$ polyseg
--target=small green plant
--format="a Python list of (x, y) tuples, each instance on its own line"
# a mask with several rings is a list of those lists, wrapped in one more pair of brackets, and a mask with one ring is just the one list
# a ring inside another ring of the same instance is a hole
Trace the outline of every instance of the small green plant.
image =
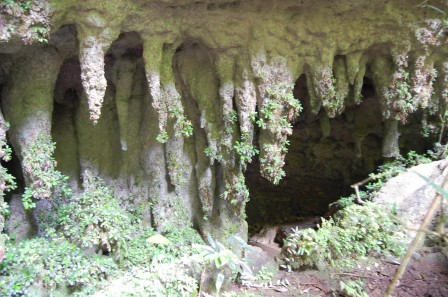
[[(0, 167), (0, 199), (4, 200), (3, 199), (4, 193), (8, 192), (15, 189), (16, 187), (15, 178), (9, 173), (8, 173), (7, 169), (1, 166)], [(11, 148), (7, 145), (5, 141), (1, 141), (0, 144), (0, 159), (6, 162), (10, 161), (11, 159)]]
[(273, 272), (269, 271), (266, 267), (267, 266), (263, 266), (256, 274), (248, 275), (247, 274), (241, 277), (242, 283), (242, 285), (246, 285), (251, 286), (255, 285), (260, 286), (260, 285), (266, 287), (271, 284), (272, 280), (273, 280), (274, 276)]
[[(215, 284), (215, 288), (219, 296), (220, 289), (225, 280), (225, 275), (221, 272), (226, 266), (230, 269), (235, 277), (238, 273), (242, 275), (253, 275), (252, 271), (248, 265), (237, 255), (231, 250), (226, 247), (218, 241), (216, 241), (211, 235), (207, 235), (207, 240), (209, 245), (196, 245), (197, 249), (202, 250), (200, 257), (203, 258), (206, 263), (213, 263), (216, 269), (219, 271), (216, 277)], [(233, 236), (229, 238), (229, 244), (238, 244), (241, 248), (245, 249), (249, 248), (246, 242), (237, 236)]]
[(236, 141), (234, 148), (235, 152), (239, 155), (240, 159), (240, 163), (244, 166), (245, 164), (250, 163), (252, 159), (255, 155), (259, 153), (259, 150), (255, 148), (252, 144), (248, 143), (248, 138), (245, 134), (241, 137), (241, 141)]
[(196, 250), (192, 248), (194, 244), (203, 244), (203, 242), (196, 230), (195, 230), (190, 227), (184, 229), (170, 228), (162, 235), (169, 241), (165, 244), (152, 243), (149, 239), (158, 234), (158, 233), (151, 228), (146, 228), (137, 236), (128, 242), (127, 251), (122, 260), (120, 266), (127, 269), (136, 266), (148, 267), (151, 262), (156, 258), (165, 263), (186, 256), (190, 256), (196, 253)]
[(228, 122), (229, 123), (234, 124), (236, 123), (238, 118), (237, 116), (237, 112), (233, 109), (226, 113), (224, 113), (224, 121)]
[(212, 148), (210, 147), (206, 147), (204, 150), (205, 155), (210, 158), (210, 159), (214, 161), (215, 160), (219, 162), (223, 161), (222, 160), (222, 155), (217, 152)]
[(47, 43), (49, 35), (49, 26), (33, 20), (33, 18), (30, 18), (30, 12), (34, 5), (33, 0), (0, 0), (0, 13), (4, 13), (12, 19), (12, 23), (7, 24), (9, 33), (14, 33), (17, 27), (23, 24), (29, 27), (31, 38), (27, 38), (24, 40), (27, 44), (35, 41), (43, 43)]
[(32, 39), (41, 43), (48, 43), (49, 34), (49, 30), (47, 27), (41, 26), (36, 25), (36, 26), (31, 27)]
[(76, 246), (62, 239), (48, 240), (41, 238), (26, 240), (17, 245), (9, 245), (6, 251), (4, 260), (0, 264), (0, 296), (28, 296), (28, 288), (33, 284), (41, 282), (46, 289), (54, 289), (59, 286), (68, 286), (73, 290), (77, 290), (85, 286), (92, 286), (109, 276), (117, 269), (116, 265), (111, 258), (95, 256), (84, 256), (82, 250)]
[(236, 205), (240, 202), (247, 202), (249, 198), (249, 191), (245, 183), (245, 180), (244, 175), (240, 174), (234, 183), (230, 185), (231, 184), (226, 184), (226, 186), (225, 190), (222, 195), (222, 197), (226, 200), (230, 200), (231, 205)]
[(58, 215), (62, 234), (69, 240), (86, 248), (91, 247), (96, 247), (108, 252), (121, 252), (126, 249), (127, 242), (131, 237), (134, 231), (132, 225), (130, 216), (120, 205), (118, 200), (100, 178), (86, 174), (83, 181), (84, 191), (77, 195), (72, 196), (67, 204), (61, 206)]
[(14, 16), (19, 17), (23, 14), (25, 14), (29, 12), (33, 5), (32, 0), (1, 0), (0, 3), (1, 8), (2, 7), (3, 11), (10, 15)]
[(7, 217), (11, 214), (10, 209), (9, 211), (9, 206), (6, 202), (2, 202), (0, 205), (0, 216)]
[(364, 285), (362, 281), (358, 280), (348, 280), (347, 282), (341, 281), (340, 282), (340, 287), (342, 291), (350, 297), (369, 297), (369, 295), (363, 291), (363, 287)]
[(50, 136), (39, 134), (35, 142), (27, 149), (23, 153), (23, 168), (24, 172), (29, 178), (29, 183), (22, 197), (23, 202), (25, 209), (35, 208), (35, 203), (32, 199), (46, 199), (51, 198), (56, 191), (61, 192), (57, 194), (66, 196), (70, 195), (71, 191), (67, 184), (68, 177), (61, 174), (56, 168), (57, 164), (53, 156), (56, 144), (52, 141)]
[(365, 205), (351, 205), (341, 210), (335, 214), (335, 218), (331, 218), (328, 220), (323, 219), (321, 225), (317, 231), (311, 229), (299, 230), (295, 229), (285, 240), (283, 253), (286, 264), (284, 267), (289, 269), (304, 266), (316, 266), (324, 261), (332, 265), (336, 263), (348, 265), (347, 259), (351, 258), (355, 259), (364, 256), (373, 251), (385, 254), (391, 253), (397, 255), (403, 254), (405, 250), (405, 234), (401, 231), (402, 227), (398, 219), (391, 214), (385, 212), (385, 210), (371, 202), (366, 202)]
[(430, 157), (424, 154), (422, 155), (417, 154), (415, 151), (410, 151), (407, 156), (407, 158), (400, 157), (392, 161), (379, 166), (377, 173), (372, 174), (368, 175), (371, 177), (372, 181), (366, 185), (367, 190), (371, 193), (378, 191), (384, 184), (386, 182), (393, 177), (405, 171), (409, 167), (418, 165), (428, 163), (432, 161)]
[(271, 144), (267, 144), (263, 145), (264, 158), (260, 158), (260, 162), (264, 170), (264, 176), (269, 178), (273, 183), (275, 185), (277, 185), (285, 175), (285, 171), (283, 169), (284, 162), (283, 158), (283, 154), (287, 151), (287, 144), (290, 142), (285, 141), (283, 145), (279, 146)]
[[(187, 119), (184, 113), (183, 108), (180, 102), (180, 97), (176, 97), (174, 103), (168, 106), (168, 114), (169, 118), (174, 120), (174, 134), (177, 136), (190, 137), (193, 133), (193, 126), (191, 121)], [(168, 132), (165, 130), (161, 130), (155, 139), (162, 144), (167, 142), (169, 138)]]
[(166, 131), (162, 131), (157, 135), (156, 139), (159, 143), (163, 143), (162, 144), (167, 142), (169, 137), (168, 138), (168, 133)]
[[(168, 110), (170, 118), (177, 120), (176, 121), (174, 125), (175, 134), (178, 135), (183, 135), (184, 137), (188, 137), (192, 135), (193, 133), (193, 127), (191, 121), (187, 119), (185, 115), (181, 104), (177, 104), (173, 104), (168, 107)], [(180, 103), (180, 98), (178, 98), (178, 99)]]

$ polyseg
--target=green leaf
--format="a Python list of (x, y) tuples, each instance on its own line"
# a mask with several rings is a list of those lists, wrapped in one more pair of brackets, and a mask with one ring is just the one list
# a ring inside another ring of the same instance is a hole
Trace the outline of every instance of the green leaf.
[(429, 184), (439, 193), (446, 199), (448, 199), (448, 192), (443, 189), (443, 188), (436, 184), (431, 180), (417, 172), (413, 171), (415, 173), (421, 178), (427, 182)]
[(219, 272), (216, 278), (215, 285), (215, 287), (216, 289), (218, 293), (219, 293), (223, 283), (225, 279), (225, 278), (224, 274), (220, 273)]

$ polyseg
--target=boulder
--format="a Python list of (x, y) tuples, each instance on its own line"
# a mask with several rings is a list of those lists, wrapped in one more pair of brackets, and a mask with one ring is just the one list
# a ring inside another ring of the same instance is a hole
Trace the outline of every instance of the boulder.
[(419, 174), (431, 180), (438, 185), (442, 185), (444, 179), (447, 173), (445, 169), (448, 164), (448, 160), (442, 160), (416, 166), (409, 169), (388, 181), (381, 189), (375, 200), (375, 202), (395, 212), (400, 219), (405, 223), (409, 231), (409, 235), (413, 237), (416, 231), (420, 226), (436, 194), (436, 190), (426, 181), (417, 174)]

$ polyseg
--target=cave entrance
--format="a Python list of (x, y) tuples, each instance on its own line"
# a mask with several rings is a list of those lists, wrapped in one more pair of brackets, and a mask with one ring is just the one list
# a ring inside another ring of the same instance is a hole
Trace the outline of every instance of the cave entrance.
[(382, 136), (383, 130), (381, 112), (379, 102), (375, 97), (370, 81), (366, 78), (363, 89), (363, 100), (361, 104), (348, 106), (342, 114), (331, 120), (322, 109), (317, 115), (312, 113), (307, 88), (306, 78), (303, 74), (296, 82), (294, 90), (295, 98), (300, 98), (303, 107), (303, 111), (294, 125), (292, 134), (289, 138), (290, 142), (289, 151), (286, 156), (284, 168), (286, 175), (279, 185), (275, 186), (262, 177), (259, 171), (259, 160), (255, 159), (249, 166), (245, 174), (246, 182), (250, 192), (250, 200), (247, 205), (246, 210), (250, 233), (258, 233), (261, 226), (288, 225), (289, 230), (295, 223), (300, 228), (312, 227), (317, 224), (320, 218), (328, 213), (329, 204), (338, 200), (342, 196), (353, 193), (350, 185), (363, 179), (382, 163)]

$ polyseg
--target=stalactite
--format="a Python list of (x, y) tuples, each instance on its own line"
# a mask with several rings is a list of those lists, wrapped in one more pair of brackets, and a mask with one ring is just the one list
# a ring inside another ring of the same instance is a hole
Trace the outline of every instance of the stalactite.
[(277, 185), (285, 173), (282, 168), (284, 164), (284, 159), (288, 144), (287, 138), (292, 132), (292, 127), (290, 123), (298, 114), (301, 109), (300, 103), (295, 99), (292, 94), (294, 83), (291, 73), (287, 67), (286, 60), (282, 57), (273, 58), (268, 64), (265, 54), (260, 54), (252, 59), (252, 67), (255, 75), (261, 81), (258, 85), (259, 103), (259, 107), (258, 124), (261, 128), (259, 141), (260, 145), (260, 169), (262, 176)]
[(393, 78), (394, 72), (394, 66), (392, 62), (386, 57), (379, 56), (374, 59), (371, 64), (371, 71), (373, 83), (375, 90), (375, 92), (379, 98), (380, 101), (382, 114), (384, 119), (388, 119), (395, 116), (394, 109), (390, 105), (390, 100), (387, 95), (387, 91), (391, 82)]
[(384, 124), (383, 142), (382, 149), (382, 153), (384, 158), (396, 158), (400, 156), (399, 141), (400, 134), (398, 128), (398, 121), (392, 118), (385, 121)]
[(359, 66), (359, 69), (354, 80), (353, 89), (353, 102), (356, 104), (360, 104), (363, 98), (362, 97), (362, 89), (364, 85), (364, 77), (366, 73), (367, 67), (366, 61), (363, 60)]
[(334, 77), (333, 72), (332, 66), (326, 65), (318, 65), (313, 71), (311, 76), (313, 89), (317, 100), (321, 101), (323, 107), (331, 118), (335, 117), (338, 114), (342, 111), (344, 106), (342, 102), (339, 101), (340, 97), (336, 98), (336, 87), (335, 85), (336, 81)]
[(335, 110), (336, 114), (341, 114), (345, 106), (345, 102), (348, 97), (350, 89), (349, 86), (349, 81), (347, 75), (347, 70), (346, 61), (345, 57), (337, 56), (334, 61), (333, 66), (334, 85), (335, 91), (335, 96), (334, 100), (338, 105), (337, 109)]
[[(361, 51), (357, 52), (351, 53), (345, 56), (346, 67), (347, 79), (349, 83), (349, 84), (354, 85), (356, 80), (358, 79), (361, 73), (360, 72), (363, 66), (363, 60), (362, 62), (363, 52)], [(362, 77), (364, 76), (363, 74)]]
[[(236, 63), (233, 55), (229, 54), (221, 54), (216, 57), (215, 63), (216, 71), (219, 82), (219, 95), (220, 101), (223, 127), (220, 134), (219, 148), (219, 154), (221, 155), (220, 162), (223, 168), (224, 174), (224, 179), (226, 179), (226, 174), (234, 170), (237, 165), (233, 147), (234, 142), (238, 139), (238, 118), (242, 120), (241, 112), (237, 112), (238, 108), (237, 98), (237, 91), (235, 83), (235, 79)], [(211, 163), (213, 165), (213, 159)]]
[(235, 93), (235, 101), (237, 106), (238, 112), (239, 124), (241, 133), (247, 136), (247, 142), (252, 143), (254, 135), (254, 122), (251, 118), (251, 115), (255, 114), (256, 110), (257, 102), (257, 97), (256, 88), (252, 78), (250, 78), (250, 72), (248, 68), (250, 66), (246, 63), (245, 59), (241, 59), (238, 63), (237, 79), (237, 83)]
[(144, 51), (143, 53), (145, 64), (146, 80), (147, 78), (150, 93), (152, 98), (152, 105), (154, 109), (158, 112), (159, 122), (159, 130), (164, 131), (166, 127), (167, 118), (167, 114), (162, 112), (162, 107), (163, 103), (162, 100), (160, 76), (160, 72), (162, 61), (162, 57), (163, 43), (157, 39), (153, 40), (150, 38), (143, 36), (144, 40)]
[(206, 219), (210, 218), (213, 212), (216, 208), (215, 201), (217, 193), (216, 188), (220, 181), (217, 181), (217, 166), (210, 166), (210, 158), (222, 161), (223, 155), (220, 149), (221, 144), (220, 137), (221, 132), (224, 128), (223, 110), (222, 101), (220, 105), (219, 90), (219, 82), (212, 59), (203, 44), (191, 43), (187, 41), (182, 45), (182, 49), (176, 54), (174, 68), (176, 72), (178, 84), (182, 90), (183, 101), (188, 115), (193, 116), (192, 120), (194, 125), (196, 158), (196, 164), (195, 168), (199, 199), (201, 203), (203, 213)]
[(122, 150), (125, 151), (127, 150), (128, 142), (127, 130), (128, 126), (129, 108), (129, 100), (131, 95), (132, 89), (132, 84), (137, 62), (136, 58), (124, 56), (119, 59), (114, 66), (115, 70), (114, 69), (115, 79), (114, 79), (116, 86), (116, 96), (115, 96), (117, 108), (119, 124), (120, 128), (120, 141)]
[[(15, 69), (11, 74), (11, 83), (5, 93), (4, 111), (6, 119), (11, 123), (11, 140), (14, 147), (20, 153), (29, 148), (36, 140), (39, 134), (50, 136), (52, 111), (53, 111), (54, 90), (60, 67), (62, 63), (55, 49), (45, 49), (39, 50), (33, 49), (31, 54), (21, 60), (19, 65), (16, 65)], [(22, 84), (25, 80), (28, 84)]]
[(413, 99), (421, 108), (426, 109), (430, 101), (434, 90), (433, 87), (433, 83), (437, 75), (437, 74), (434, 68), (434, 61), (428, 61), (426, 53), (417, 57), (413, 66), (414, 70), (412, 74), (411, 83), (411, 88)]
[[(90, 119), (94, 124), (97, 123), (101, 115), (101, 109), (106, 91), (107, 84), (104, 67), (104, 55), (112, 43), (118, 36), (119, 30), (112, 26), (104, 27), (103, 20), (99, 20), (86, 17), (86, 23), (78, 25), (79, 53), (79, 60), (81, 64), (81, 78), (85, 93), (86, 93), (89, 106)], [(88, 22), (92, 19), (95, 21)]]
[(311, 112), (316, 115), (318, 114), (322, 106), (322, 101), (317, 96), (314, 87), (313, 80), (314, 72), (310, 70), (308, 70), (306, 74), (307, 80), (306, 79), (308, 94), (310, 101)]
[[(51, 206), (46, 203), (53, 196), (55, 177), (53, 173), (57, 162), (51, 161), (53, 150), (50, 143), (51, 137), (51, 128), (55, 86), (62, 60), (54, 48), (31, 49), (20, 61), (11, 73), (9, 86), (2, 96), (5, 118), (11, 123), (10, 138), (12, 144), (21, 161), (21, 166), (29, 196), (39, 200), (35, 203), (31, 201), (31, 197), (27, 197), (28, 206), (36, 206), (35, 212), (38, 228), (38, 232), (42, 231), (39, 224), (41, 216), (52, 212)], [(48, 176), (42, 176), (42, 172), (48, 172)], [(53, 180), (48, 181), (49, 177)]]

